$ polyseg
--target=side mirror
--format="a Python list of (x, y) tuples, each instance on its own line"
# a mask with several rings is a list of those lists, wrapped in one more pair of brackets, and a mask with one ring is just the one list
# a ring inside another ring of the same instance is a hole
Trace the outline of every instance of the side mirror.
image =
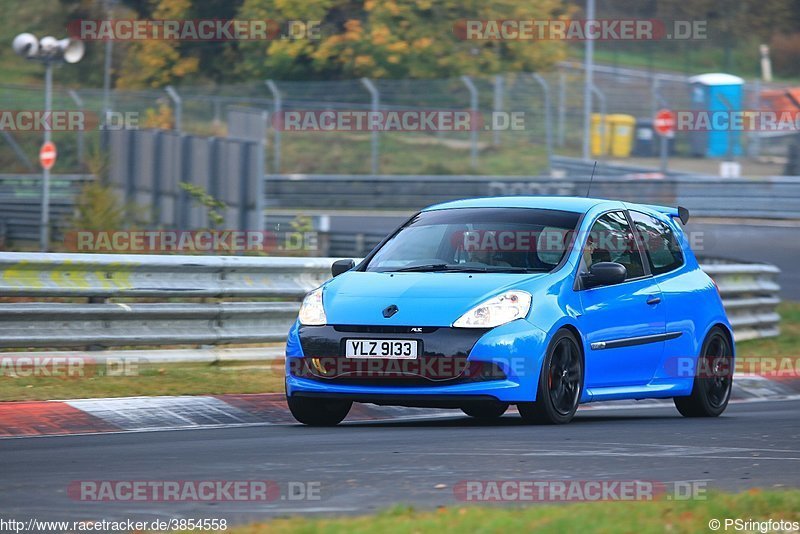
[(335, 277), (341, 274), (350, 270), (355, 267), (355, 263), (353, 259), (341, 259), (343, 260), (338, 260), (333, 263), (331, 268), (332, 276)]
[(588, 289), (592, 287), (612, 285), (623, 282), (627, 277), (627, 270), (625, 266), (619, 263), (613, 262), (599, 262), (594, 264), (590, 267), (589, 272), (582, 275), (583, 287)]

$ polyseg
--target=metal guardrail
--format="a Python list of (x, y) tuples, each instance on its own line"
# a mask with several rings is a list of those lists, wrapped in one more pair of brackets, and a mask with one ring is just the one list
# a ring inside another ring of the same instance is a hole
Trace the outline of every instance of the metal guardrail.
[[(264, 176), (264, 200), (267, 215), (275, 209), (301, 212), (308, 210), (398, 210), (410, 212), (435, 203), (470, 197), (533, 195), (586, 196), (593, 163), (575, 158), (555, 156), (552, 169), (563, 172), (564, 177), (542, 176), (412, 175), (334, 175), (281, 174)], [(800, 219), (800, 177), (727, 178), (699, 175), (677, 174), (661, 177), (650, 168), (600, 162), (591, 188), (591, 196), (654, 204), (687, 206), (695, 217), (738, 217), (784, 219)], [(0, 222), (7, 240), (15, 244), (38, 239), (40, 180), (38, 175), (0, 175)], [(66, 230), (74, 211), (78, 190), (92, 177), (80, 175), (54, 175), (51, 207), (52, 235), (59, 236)], [(162, 221), (166, 227), (177, 227), (185, 230), (206, 226), (198, 217), (202, 210), (193, 209), (189, 218)], [(130, 200), (143, 204), (150, 203), (146, 195)], [(172, 199), (161, 211), (175, 212)], [(261, 226), (252, 220), (252, 229)]]
[[(0, 315), (0, 348), (134, 347), (176, 345), (220, 345), (236, 343), (282, 342), (297, 313), (299, 298), (329, 277), (331, 258), (219, 257), (185, 256), (0, 253)], [(737, 340), (778, 335), (779, 317), (775, 310), (779, 300), (776, 280), (779, 270), (772, 265), (704, 264), (702, 268), (716, 280), (734, 327)], [(61, 301), (9, 302), (13, 297), (55, 298)], [(208, 301), (230, 299), (280, 299), (276, 301)], [(63, 302), (65, 297), (73, 300), (88, 298), (89, 302)]]
[[(566, 176), (570, 177), (575, 176), (590, 176), (596, 161), (597, 165), (594, 173), (598, 176), (615, 176), (646, 175), (660, 172), (658, 169), (651, 166), (633, 165), (622, 163), (613, 163), (602, 159), (594, 160), (584, 160), (580, 158), (562, 156), (554, 155), (551, 159), (551, 166), (553, 170), (560, 171)], [(668, 171), (667, 176), (682, 175), (686, 175), (691, 173), (672, 171)]]
[[(25, 241), (38, 243), (41, 199), (41, 174), (0, 174), (0, 222), (4, 226), (7, 240), (17, 242)], [(69, 221), (74, 215), (76, 200), (80, 190), (92, 177), (88, 175), (68, 174), (53, 174), (50, 180), (50, 207), (51, 235), (61, 235), (69, 225)]]
[(262, 257), (234, 256), (189, 256), (167, 255), (0, 253), (0, 297), (152, 297), (157, 298), (180, 297), (203, 297), (218, 298), (231, 297), (300, 299), (309, 290), (329, 277), (331, 260), (324, 258)]
[[(417, 175), (375, 176), (353, 175), (268, 175), (265, 184), (267, 209), (302, 210), (417, 210), (429, 205), (461, 198), (523, 195), (586, 196), (590, 184), (591, 166), (574, 159), (566, 163), (567, 175), (563, 178), (534, 176)], [(591, 184), (591, 196), (651, 204), (686, 206), (695, 217), (712, 217), (800, 219), (800, 177), (727, 178), (699, 175), (676, 175), (664, 177), (652, 172), (641, 172), (636, 168), (627, 168), (624, 174), (621, 165), (611, 169), (611, 175), (602, 174), (603, 170), (600, 165)]]
[(779, 327), (780, 317), (775, 308), (780, 302), (779, 294), (780, 288), (776, 279), (781, 270), (773, 265), (761, 264), (705, 263), (700, 266), (717, 284), (728, 316), (734, 329), (736, 341), (767, 337), (779, 336)]
[[(42, 302), (0, 303), (0, 347), (48, 347), (52, 348), (90, 346), (114, 347), (189, 344), (221, 344), (283, 341), (296, 315), (299, 301), (305, 293), (329, 277), (331, 260), (323, 258), (214, 257), (185, 256), (0, 253), (0, 297), (71, 298), (89, 298), (89, 303)], [(271, 299), (275, 302), (226, 301), (231, 299)]]

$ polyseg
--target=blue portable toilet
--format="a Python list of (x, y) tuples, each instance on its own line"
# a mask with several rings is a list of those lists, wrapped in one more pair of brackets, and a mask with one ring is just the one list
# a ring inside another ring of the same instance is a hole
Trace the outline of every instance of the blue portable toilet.
[(730, 112), (739, 112), (743, 110), (743, 96), (744, 80), (739, 77), (723, 73), (707, 73), (690, 78), (692, 111), (696, 113), (708, 112), (708, 117), (712, 117), (714, 113), (720, 113), (725, 120), (715, 125), (713, 121), (707, 130), (690, 132), (690, 149), (693, 156), (716, 158), (742, 155), (741, 132), (724, 125), (729, 124), (731, 117)]

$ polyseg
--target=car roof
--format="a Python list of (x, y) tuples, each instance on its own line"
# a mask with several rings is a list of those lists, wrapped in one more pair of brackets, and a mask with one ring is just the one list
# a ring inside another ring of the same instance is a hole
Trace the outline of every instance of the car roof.
[(465, 199), (447, 202), (427, 207), (422, 211), (463, 208), (531, 208), (559, 210), (580, 213), (585, 213), (596, 206), (603, 204), (608, 204), (612, 207), (625, 207), (622, 202), (604, 199), (562, 196), (514, 196), (512, 197), (490, 197)]

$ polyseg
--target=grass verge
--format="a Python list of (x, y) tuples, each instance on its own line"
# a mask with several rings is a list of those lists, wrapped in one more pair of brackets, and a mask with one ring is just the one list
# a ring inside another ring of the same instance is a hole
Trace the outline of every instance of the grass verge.
[[(417, 512), (410, 508), (400, 507), (372, 516), (306, 519), (302, 518), (282, 519), (230, 529), (231, 534), (327, 533), (418, 533), (479, 532), (483, 533), (506, 532), (544, 532), (671, 533), (711, 532), (709, 522), (713, 519), (721, 520), (723, 533), (726, 519), (789, 521), (800, 521), (800, 491), (769, 491), (752, 490), (738, 494), (712, 493), (707, 500), (677, 501), (669, 500), (583, 503), (506, 508), (482, 506), (445, 508), (428, 512)], [(738, 531), (759, 532), (758, 527)], [(731, 524), (726, 531), (735, 530)]]
[(124, 368), (119, 364), (78, 366), (74, 372), (60, 371), (58, 376), (23, 376), (26, 370), (14, 377), (13, 369), (7, 366), (0, 371), (0, 401), (21, 401), (90, 398), (169, 395), (205, 395), (235, 393), (258, 393), (283, 391), (283, 371), (282, 362), (239, 362), (225, 362), (212, 363), (187, 363), (143, 364)]
[[(547, 164), (546, 152), (543, 145), (530, 142), (531, 132), (503, 132), (501, 145), (497, 147), (490, 145), (491, 136), (485, 132), (481, 132), (482, 149), (479, 153), (476, 168), (471, 168), (468, 136), (462, 135), (456, 140), (438, 139), (433, 135), (416, 135), (409, 133), (384, 133), (379, 136), (379, 173), (384, 174), (434, 174), (521, 175), (528, 176), (543, 173)], [(339, 174), (370, 174), (370, 134), (333, 135), (325, 132), (286, 132), (282, 137), (281, 171), (287, 173), (329, 173), (332, 168)]]
[(800, 358), (800, 302), (783, 302), (777, 307), (781, 317), (781, 331), (780, 336), (774, 338), (756, 339), (737, 343), (737, 358), (790, 358), (794, 360)]

